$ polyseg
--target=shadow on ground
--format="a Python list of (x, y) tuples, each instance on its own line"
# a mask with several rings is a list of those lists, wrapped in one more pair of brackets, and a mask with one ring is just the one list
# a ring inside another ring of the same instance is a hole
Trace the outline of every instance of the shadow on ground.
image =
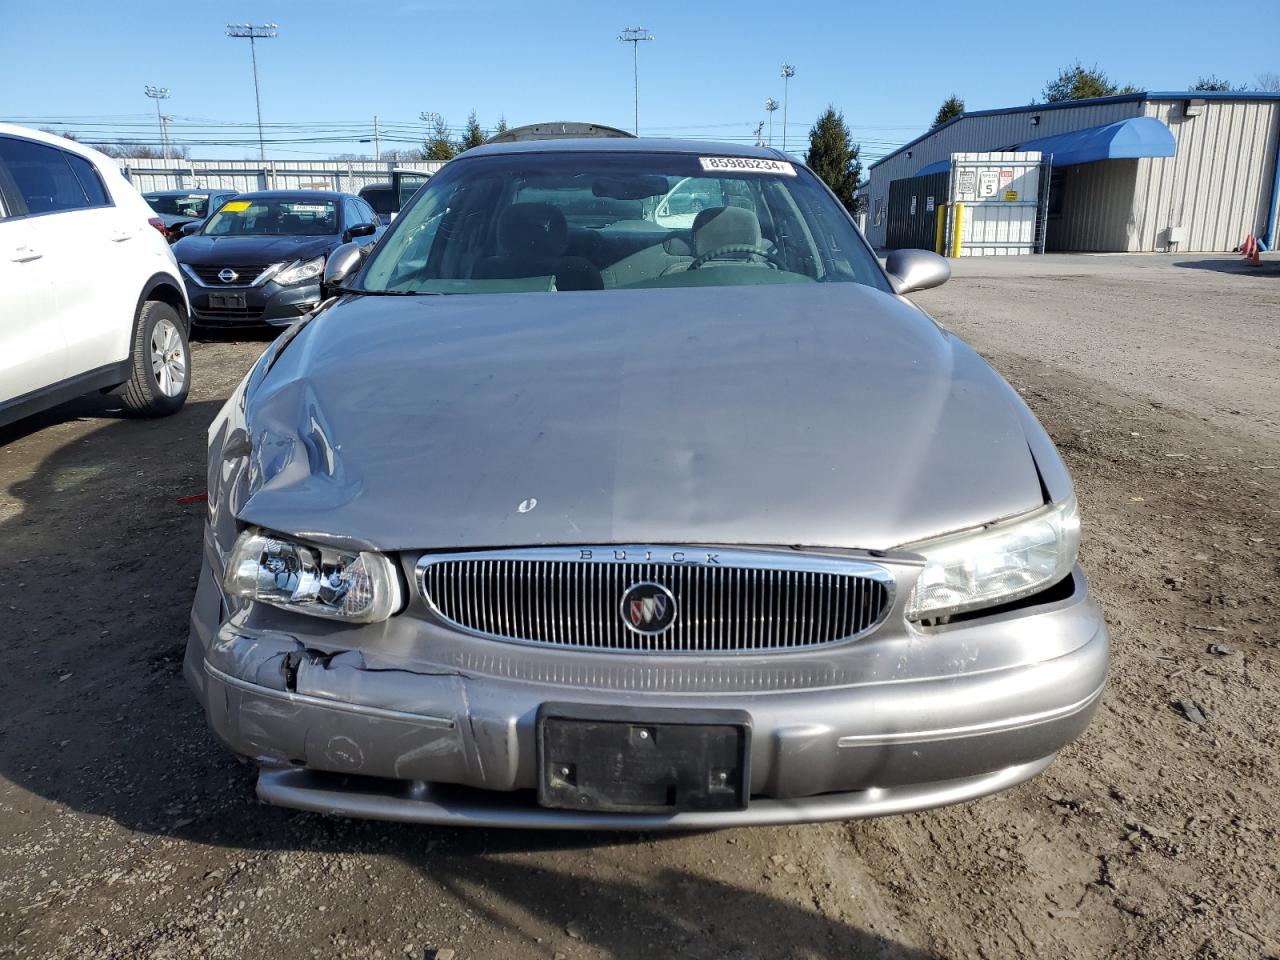
[(1236, 259), (1226, 259), (1219, 257), (1200, 260), (1176, 261), (1172, 264), (1179, 268), (1202, 270), (1239, 275), (1275, 277), (1280, 275), (1280, 257), (1270, 257), (1255, 265), (1242, 258)]
[[(95, 818), (106, 818), (128, 831), (181, 840), (174, 882), (197, 890), (212, 866), (249, 850), (382, 854), (398, 858), (419, 874), (423, 896), (455, 902), (518, 938), (520, 924), (530, 917), (563, 930), (572, 922), (576, 939), (613, 956), (849, 958), (867, 956), (929, 960), (930, 956), (821, 913), (818, 907), (751, 888), (707, 878), (684, 864), (682, 838), (621, 838), (611, 835), (446, 830), (325, 818), (262, 806), (252, 797), (253, 772), (216, 745), (180, 673), (197, 568), (204, 505), (182, 500), (204, 490), (204, 434), (221, 401), (192, 402), (175, 417), (156, 421), (123, 419), (110, 398), (95, 397), (75, 402), (0, 432), (0, 538), (7, 560), (0, 568), (0, 608), (8, 617), (0, 639), (0, 774), (21, 788), (0, 837), (58, 829), (61, 807)], [(647, 844), (635, 853), (636, 871), (622, 874), (591, 859), (594, 847), (626, 850), (626, 844)], [(344, 906), (360, 925), (375, 923), (354, 896)], [(71, 422), (83, 417), (103, 421), (87, 433)], [(744, 868), (758, 881), (758, 867), (743, 855)]]

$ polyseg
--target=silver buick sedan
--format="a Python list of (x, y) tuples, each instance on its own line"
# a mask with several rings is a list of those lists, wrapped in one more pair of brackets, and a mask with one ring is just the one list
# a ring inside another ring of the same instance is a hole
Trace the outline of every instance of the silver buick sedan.
[(257, 765), (261, 800), (321, 812), (427, 823), (652, 830), (844, 819), (920, 810), (997, 792), (1034, 776), (1086, 728), (1106, 682), (1109, 639), (1078, 564), (1079, 516), (1070, 478), (1050, 439), (1020, 398), (974, 351), (903, 297), (948, 278), (946, 262), (922, 250), (891, 253), (884, 270), (838, 201), (811, 171), (781, 152), (704, 141), (582, 138), (492, 144), (465, 152), (426, 183), (371, 254), (340, 247), (327, 264), (327, 302), (272, 343), (210, 427), (209, 510), (184, 671), (219, 739)]

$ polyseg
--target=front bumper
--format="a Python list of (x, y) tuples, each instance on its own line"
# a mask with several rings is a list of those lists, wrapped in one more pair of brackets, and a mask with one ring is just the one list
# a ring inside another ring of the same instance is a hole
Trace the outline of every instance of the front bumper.
[[(321, 300), (321, 288), (318, 282), (284, 286), (268, 281), (259, 286), (237, 286), (218, 289), (195, 284), (188, 278), (184, 278), (191, 306), (193, 322), (202, 326), (287, 325), (312, 311)], [(210, 295), (243, 294), (245, 307), (213, 307), (210, 302)]]
[[(1106, 627), (1077, 569), (1070, 597), (1038, 607), (958, 624), (933, 634), (917, 634), (894, 652), (901, 659), (940, 643), (957, 652), (946, 669), (910, 679), (886, 680), (883, 666), (867, 670), (864, 682), (830, 658), (806, 661), (795, 654), (671, 663), (621, 656), (618, 669), (532, 668), (528, 653), (506, 658), (506, 645), (481, 639), (482, 653), (428, 661), (380, 657), (333, 642), (342, 635), (326, 622), (283, 621), (309, 633), (247, 626), (243, 617), (221, 623), (222, 597), (207, 565), (196, 597), (184, 673), (205, 706), (212, 730), (234, 751), (260, 763), (258, 794), (264, 801), (323, 812), (418, 822), (555, 828), (674, 829), (856, 818), (931, 808), (996, 792), (1033, 776), (1087, 727), (1105, 685), (1110, 648)], [(638, 708), (735, 708), (751, 714), (751, 801), (746, 810), (666, 814), (584, 813), (538, 807), (535, 717), (541, 704), (549, 701)], [(1011, 643), (1050, 654), (993, 669), (980, 647), (1008, 649)], [(404, 646), (395, 636), (383, 636), (380, 648)], [(939, 663), (936, 647), (918, 656)]]

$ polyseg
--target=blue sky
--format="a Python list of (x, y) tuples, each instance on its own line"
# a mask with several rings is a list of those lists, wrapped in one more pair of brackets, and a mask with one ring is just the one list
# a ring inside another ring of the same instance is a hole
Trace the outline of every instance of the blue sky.
[[(244, 145), (193, 147), (194, 157), (256, 157), (253, 90), (247, 41), (224, 38), (225, 22), (278, 22), (281, 35), (258, 44), (264, 123), (300, 125), (274, 129), (281, 138), (371, 135), (373, 115), (403, 136), (415, 132), (419, 111), (436, 111), (457, 127), (473, 107), (486, 127), (504, 115), (512, 125), (550, 119), (584, 119), (630, 128), (632, 117), (631, 48), (614, 39), (623, 27), (639, 23), (658, 38), (640, 46), (640, 129), (653, 134), (749, 138), (769, 95), (782, 100), (781, 61), (792, 62), (788, 147), (802, 146), (808, 125), (829, 102), (842, 109), (868, 160), (924, 130), (945, 95), (956, 91), (972, 110), (1030, 102), (1059, 67), (1078, 59), (1104, 68), (1115, 80), (1154, 90), (1183, 89), (1203, 73), (1249, 83), (1261, 72), (1280, 73), (1280, 4), (1273, 0), (1216, 7), (1177, 0), (1072, 4), (802, 2), (638, 2), (628, 5), (547, 0), (534, 4), (487, 0), (257, 0), (225, 3), (196, 0), (123, 0), (84, 2), (0, 0), (0, 120), (60, 120), (81, 131), (156, 138), (154, 104), (142, 95), (145, 83), (172, 89), (164, 111), (175, 118), (174, 133), (245, 141)], [(372, 144), (318, 142), (269, 145), (269, 155), (298, 160), (344, 152), (372, 154)], [(775, 145), (781, 145), (782, 110), (775, 112)], [(210, 128), (207, 121), (242, 123), (244, 127)]]

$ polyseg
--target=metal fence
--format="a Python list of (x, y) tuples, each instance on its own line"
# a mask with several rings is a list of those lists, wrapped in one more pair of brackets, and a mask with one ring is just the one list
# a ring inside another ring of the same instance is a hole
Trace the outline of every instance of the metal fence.
[(226, 188), (244, 192), (275, 189), (317, 189), (356, 193), (364, 186), (376, 183), (390, 183), (392, 169), (408, 169), (434, 174), (444, 164), (439, 161), (257, 161), (129, 159), (118, 161), (125, 175), (140, 192), (171, 189)]

